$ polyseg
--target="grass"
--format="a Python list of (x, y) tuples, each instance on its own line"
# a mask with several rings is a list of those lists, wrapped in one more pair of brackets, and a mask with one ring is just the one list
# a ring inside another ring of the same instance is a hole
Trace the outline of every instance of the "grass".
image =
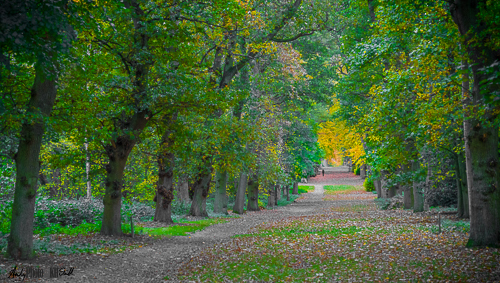
[(224, 223), (228, 221), (227, 219), (219, 218), (214, 218), (210, 219), (206, 219), (194, 221), (185, 221), (179, 222), (187, 225), (177, 225), (166, 227), (155, 228), (141, 227), (135, 227), (135, 230), (139, 233), (146, 234), (150, 236), (161, 237), (183, 236), (187, 236), (189, 232), (192, 233), (197, 231), (202, 230), (211, 225), (217, 224)]
[(298, 193), (300, 194), (312, 192), (316, 189), (315, 188), (314, 186), (298, 186)]
[(360, 191), (364, 191), (362, 187), (362, 186), (342, 185), (327, 185), (323, 187), (324, 191), (324, 194), (328, 195), (339, 194), (346, 194), (355, 192)]
[[(125, 240), (113, 240), (97, 244), (85, 243), (76, 243), (69, 245), (65, 245), (51, 239), (50, 235), (54, 235), (59, 238), (70, 237), (88, 236), (100, 232), (101, 224), (100, 220), (95, 223), (83, 223), (75, 227), (67, 226), (63, 226), (56, 224), (43, 229), (39, 229), (35, 230), (34, 250), (35, 254), (51, 254), (62, 255), (83, 253), (100, 254), (109, 254), (122, 252), (131, 249), (141, 247), (141, 245), (128, 244)], [(186, 236), (191, 233), (202, 230), (211, 225), (227, 222), (227, 218), (212, 218), (193, 221), (188, 221), (184, 219), (174, 220), (177, 223), (182, 225), (174, 225), (166, 227), (160, 227), (156, 228), (144, 227), (134, 225), (134, 232), (138, 235), (145, 235), (156, 238), (179, 236)], [(7, 245), (7, 238), (0, 238), (0, 251), (5, 253)], [(125, 234), (131, 233), (131, 225), (123, 223), (122, 230)]]

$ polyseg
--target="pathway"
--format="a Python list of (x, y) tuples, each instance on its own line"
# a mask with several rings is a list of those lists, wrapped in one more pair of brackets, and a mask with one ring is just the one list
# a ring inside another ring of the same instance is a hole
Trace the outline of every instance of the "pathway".
[(323, 201), (323, 185), (331, 185), (342, 184), (359, 185), (363, 183), (359, 177), (347, 172), (347, 167), (332, 168), (328, 166), (325, 170), (325, 176), (310, 177), (309, 183), (300, 185), (315, 185), (315, 191), (307, 194), (298, 201), (290, 205), (272, 210), (265, 210), (258, 212), (250, 212), (237, 219), (232, 220), (226, 223), (211, 226), (202, 231), (197, 232), (188, 237), (172, 237), (159, 240), (145, 247), (122, 253), (99, 258), (94, 256), (85, 262), (83, 270), (76, 267), (72, 276), (66, 276), (56, 279), (45, 278), (44, 281), (71, 282), (164, 282), (167, 277), (169, 282), (178, 282), (176, 276), (178, 268), (201, 252), (205, 248), (230, 241), (232, 236), (245, 233), (250, 229), (266, 222), (277, 220), (292, 216), (304, 216), (324, 213), (333, 204)]

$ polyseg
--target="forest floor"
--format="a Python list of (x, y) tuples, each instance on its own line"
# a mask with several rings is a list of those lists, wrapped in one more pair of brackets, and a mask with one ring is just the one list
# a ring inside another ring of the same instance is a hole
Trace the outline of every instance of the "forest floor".
[[(362, 191), (363, 180), (348, 171), (343, 167), (325, 169), (325, 176), (312, 177), (306, 185), (314, 186), (315, 190), (298, 199), (293, 204), (275, 209), (247, 213), (238, 218), (233, 218), (224, 223), (213, 225), (187, 236), (178, 236), (159, 239), (151, 239), (145, 236), (134, 237), (135, 246), (115, 254), (111, 254), (52, 257), (40, 257), (31, 261), (2, 263), (10, 266), (15, 264), (44, 269), (44, 279), (29, 279), (30, 282), (56, 281), (61, 282), (348, 282), (396, 281), (489, 282), (500, 282), (500, 249), (470, 249), (464, 247), (468, 236), (466, 223), (449, 216), (443, 221), (442, 232), (438, 233), (437, 216), (431, 212), (419, 213), (403, 210), (379, 210), (374, 199), (376, 195)], [(72, 275), (49, 279), (49, 265), (63, 267), (75, 266)], [(21, 279), (4, 279), (10, 282)]]

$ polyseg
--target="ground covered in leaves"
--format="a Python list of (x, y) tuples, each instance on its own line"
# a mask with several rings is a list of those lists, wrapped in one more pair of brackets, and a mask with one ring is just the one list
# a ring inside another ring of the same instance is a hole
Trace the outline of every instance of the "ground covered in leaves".
[(424, 281), (461, 282), (496, 282), (500, 280), (500, 255), (498, 249), (473, 249), (465, 248), (468, 236), (468, 225), (462, 221), (445, 220), (442, 233), (438, 233), (436, 215), (425, 213), (420, 214), (402, 210), (379, 210), (373, 200), (373, 194), (364, 192), (351, 186), (331, 186), (330, 190), (326, 187), (323, 201), (329, 202), (322, 212), (315, 215), (290, 217), (276, 221), (265, 222), (245, 234), (235, 236), (230, 242), (207, 249), (187, 263), (181, 268), (179, 277), (186, 281), (221, 282), (265, 281), (270, 282), (368, 282), (379, 281), (392, 282), (401, 281), (420, 282)]
[[(73, 275), (51, 280), (46, 274), (43, 279), (25, 281), (104, 282), (371, 282), (421, 281), (444, 282), (500, 282), (500, 258), (499, 249), (465, 249), (470, 224), (449, 214), (443, 217), (440, 233), (437, 223), (438, 217), (433, 211), (418, 214), (403, 210), (381, 210), (374, 199), (376, 195), (362, 191), (363, 180), (353, 174), (337, 169), (332, 169), (323, 176), (311, 178), (308, 187), (300, 187), (310, 192), (297, 199), (293, 204), (275, 209), (248, 213), (236, 218), (187, 221), (168, 228), (148, 223), (136, 223), (136, 232), (143, 232), (133, 238), (125, 236), (118, 238), (104, 237), (97, 234), (66, 236), (57, 239), (49, 238), (48, 243), (65, 244), (80, 243), (82, 237), (87, 237), (86, 242), (97, 250), (91, 252), (83, 250), (75, 254), (58, 256), (54, 253), (24, 262), (2, 262), (0, 266), (4, 271), (16, 264), (38, 268), (76, 266)], [(7, 282), (15, 281), (2, 276)]]

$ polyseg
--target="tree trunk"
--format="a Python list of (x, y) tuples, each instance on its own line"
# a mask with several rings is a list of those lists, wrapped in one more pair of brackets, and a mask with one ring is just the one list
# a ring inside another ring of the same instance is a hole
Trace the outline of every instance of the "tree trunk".
[[(403, 184), (399, 184), (404, 192), (403, 201), (404, 205), (404, 209), (412, 209), (414, 204), (414, 199), (413, 182), (409, 181), (408, 181)], [(410, 162), (402, 166), (403, 173), (408, 173), (412, 172), (412, 163)], [(410, 145), (407, 145), (407, 149), (408, 148), (412, 149), (411, 143)]]
[(92, 198), (91, 186), (90, 173), (90, 153), (88, 149), (88, 145), (87, 138), (85, 138), (85, 143), (84, 143), (86, 155), (86, 178), (87, 182), (86, 183), (87, 191), (86, 193), (89, 200)]
[[(417, 178), (417, 179), (413, 181), (413, 193), (414, 201), (413, 212), (423, 212), (424, 210), (424, 194), (423, 189), (422, 182), (420, 182), (420, 178)], [(420, 170), (420, 164), (417, 159), (412, 162), (412, 171), (415, 172), (419, 170)]]
[(381, 171), (380, 175), (381, 189), (382, 198), (389, 198), (394, 196), (396, 194), (394, 193), (391, 197), (390, 189), (387, 184), (387, 180), (385, 171)]
[(387, 191), (387, 196), (388, 198), (392, 198), (392, 197), (396, 196), (397, 190), (397, 186), (394, 186), (390, 187)]
[(430, 188), (431, 190), (432, 184), (432, 179), (431, 181), (432, 174), (432, 170), (430, 165), (428, 165), (427, 169), (427, 173), (424, 190), (424, 211), (428, 211), (429, 209), (428, 198)]
[(279, 185), (276, 186), (277, 194), (276, 192), (277, 198), (276, 200), (278, 201), (281, 200), (281, 192), (282, 194), (281, 190), (281, 186)]
[(118, 154), (108, 154), (109, 158), (109, 162), (106, 166), (107, 175), (105, 185), (105, 195), (103, 200), (104, 208), (101, 230), (101, 235), (122, 235), (121, 224), (121, 202), (123, 182), (124, 170), (130, 150), (126, 146), (127, 143), (121, 143), (112, 151)]
[(227, 214), (227, 204), (224, 208), (224, 202), (226, 198), (226, 193), (227, 175), (227, 171), (219, 172), (218, 170), (216, 173), (216, 186), (214, 204), (214, 213), (222, 213)]
[(171, 137), (171, 131), (167, 130), (163, 136), (160, 146), (160, 151), (158, 155), (158, 181), (156, 195), (156, 207), (154, 221), (168, 223), (173, 223), (171, 216), (171, 204), (174, 198), (173, 174), (174, 166), (174, 154), (169, 151), (173, 141)]
[(189, 186), (188, 181), (183, 180), (176, 184), (177, 196), (177, 200), (185, 204), (190, 202), (189, 193)]
[(250, 211), (260, 211), (260, 209), (258, 203), (259, 183), (258, 178), (255, 174), (253, 176), (249, 178), (247, 190), (248, 197), (247, 206), (247, 210)]
[(244, 204), (246, 188), (248, 182), (247, 179), (247, 173), (241, 171), (238, 187), (237, 189), (235, 203), (233, 208), (233, 212), (239, 214), (243, 214), (244, 212)]
[(297, 195), (298, 193), (298, 184), (296, 181), (293, 185), (293, 194)]
[(458, 156), (458, 170), (460, 173), (460, 185), (459, 183), (462, 197), (462, 200), (463, 212), (461, 217), (465, 218), (469, 218), (470, 217), (469, 208), (469, 198), (467, 184), (467, 180), (466, 167), (464, 155), (460, 154)]
[(285, 188), (286, 192), (287, 201), (290, 201), (290, 189), (287, 185)]
[[(464, 131), (467, 179), (469, 196), (470, 222), (470, 235), (467, 246), (500, 246), (500, 183), (498, 145), (499, 128), (493, 123), (488, 125), (473, 117), (477, 113), (466, 113), (466, 118), (464, 122)], [(473, 89), (469, 96), (469, 80), (464, 77), (462, 88), (465, 92), (464, 97), (464, 107), (472, 106), (473, 112), (477, 112), (478, 109), (487, 109), (481, 118), (493, 122), (497, 115), (492, 112), (494, 105), (488, 105), (486, 96), (498, 90), (498, 84), (481, 84), (489, 79), (489, 75), (481, 70), (491, 65), (498, 59), (498, 50), (492, 50), (487, 43), (490, 37), (485, 23), (478, 20), (479, 5), (486, 5), (486, 1), (468, 0), (455, 0), (450, 6), (451, 15), (461, 34), (466, 37), (466, 45), (469, 57), (472, 62), (473, 82)]]
[(360, 177), (363, 179), (367, 178), (366, 177), (366, 164), (362, 164), (364, 165), (361, 165), (360, 170)]
[(208, 217), (208, 214), (206, 210), (206, 199), (208, 195), (212, 172), (211, 171), (211, 166), (209, 162), (205, 162), (206, 167), (205, 170), (210, 170), (207, 172), (203, 172), (199, 173), (195, 181), (191, 186), (194, 193), (190, 211), (189, 215), (194, 216), (199, 216)]
[(274, 187), (274, 200), (275, 202), (274, 203), (276, 207), (278, 204), (278, 187), (280, 186), (276, 185)]
[(15, 156), (16, 166), (16, 178), (10, 232), (7, 249), (7, 254), (14, 259), (27, 259), (32, 257), (33, 239), (33, 226), (35, 202), (35, 198), (38, 186), (38, 178), (40, 169), (39, 156), (44, 130), (44, 125), (43, 118), (49, 116), (52, 110), (57, 92), (56, 87), (56, 78), (48, 76), (43, 68), (39, 64), (35, 68), (35, 80), (31, 90), (31, 95), (25, 117), (37, 117), (23, 121), (17, 153)]
[(269, 195), (268, 199), (268, 203), (267, 207), (269, 208), (273, 208), (275, 205), (275, 199), (274, 190), (272, 189), (268, 189), (268, 193)]
[(381, 187), (381, 183), (380, 178), (378, 178), (373, 181), (374, 182), (374, 186), (377, 193), (377, 198), (383, 198), (382, 193)]

